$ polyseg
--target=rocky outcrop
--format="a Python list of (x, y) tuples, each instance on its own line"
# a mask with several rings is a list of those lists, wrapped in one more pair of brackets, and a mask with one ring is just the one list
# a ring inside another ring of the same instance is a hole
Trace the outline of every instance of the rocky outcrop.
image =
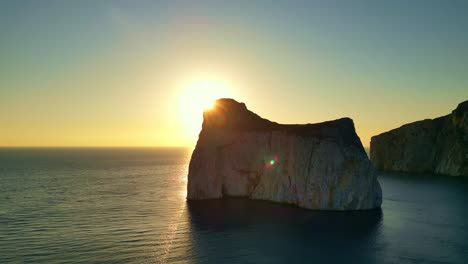
[(371, 138), (371, 144), (370, 155), (372, 163), (380, 170), (425, 173), (432, 173), (456, 176), (468, 176), (468, 100), (459, 104), (457, 108), (448, 115), (433, 119), (428, 119), (404, 125), (401, 127), (378, 135)]
[(381, 189), (371, 164), (355, 131), (353, 121), (347, 118), (315, 124), (295, 125), (282, 125), (262, 118), (247, 109), (244, 104), (231, 99), (218, 99), (213, 109), (204, 112), (204, 120), (196, 147), (192, 155), (189, 167), (187, 199), (191, 200), (230, 197), (241, 197), (293, 204), (303, 208), (333, 210), (354, 210), (379, 208), (382, 200)]

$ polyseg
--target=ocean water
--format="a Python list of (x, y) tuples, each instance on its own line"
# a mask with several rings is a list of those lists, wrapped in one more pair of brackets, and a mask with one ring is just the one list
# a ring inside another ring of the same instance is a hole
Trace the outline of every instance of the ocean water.
[(0, 149), (0, 263), (468, 263), (468, 179), (425, 175), (391, 174), (379, 174), (384, 196), (382, 210), (354, 212), (318, 212), (268, 202), (237, 199), (204, 201), (187, 203), (185, 199), (188, 164), (191, 154), (189, 149), (166, 148), (48, 149), (5, 149)]

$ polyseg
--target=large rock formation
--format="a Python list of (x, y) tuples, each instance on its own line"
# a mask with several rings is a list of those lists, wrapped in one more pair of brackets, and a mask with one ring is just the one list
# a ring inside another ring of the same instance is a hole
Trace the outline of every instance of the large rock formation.
[(348, 210), (371, 209), (380, 207), (382, 199), (381, 189), (372, 166), (356, 133), (351, 119), (347, 118), (315, 124), (295, 125), (282, 125), (262, 118), (247, 109), (244, 104), (231, 99), (218, 99), (213, 109), (204, 112), (204, 120), (197, 144), (192, 156), (189, 167), (187, 199), (206, 199), (228, 197), (242, 197), (286, 203), (309, 209)]
[(457, 176), (463, 175), (468, 177), (468, 100), (459, 104), (457, 108), (448, 115), (433, 119), (428, 119), (404, 125), (399, 128), (378, 135), (371, 138), (371, 145), (370, 154), (371, 160), (376, 167), (381, 170), (426, 173), (433, 173)]

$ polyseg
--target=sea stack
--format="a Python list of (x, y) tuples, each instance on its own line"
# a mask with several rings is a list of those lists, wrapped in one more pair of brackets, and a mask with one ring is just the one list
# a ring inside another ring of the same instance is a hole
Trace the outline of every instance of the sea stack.
[(346, 118), (314, 124), (292, 125), (284, 125), (269, 121), (248, 110), (245, 104), (231, 99), (218, 99), (213, 108), (204, 112), (202, 127), (196, 147), (192, 154), (189, 166), (187, 200), (195, 200), (240, 197), (286, 203), (309, 209), (332, 210), (356, 210), (380, 208), (382, 200), (382, 192), (374, 170), (356, 133), (352, 119)]
[(371, 143), (370, 156), (373, 163), (379, 170), (390, 171), (398, 171), (416, 173), (431, 173), (455, 176), (468, 176), (468, 101), (463, 101), (451, 114), (433, 119), (428, 119), (407, 124), (371, 138)]

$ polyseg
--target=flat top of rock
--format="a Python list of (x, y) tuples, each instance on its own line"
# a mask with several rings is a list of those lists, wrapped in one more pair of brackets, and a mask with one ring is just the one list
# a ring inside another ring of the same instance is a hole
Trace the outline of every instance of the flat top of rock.
[(255, 131), (259, 132), (280, 131), (297, 135), (302, 137), (333, 138), (338, 139), (347, 145), (350, 144), (358, 146), (362, 149), (362, 145), (359, 138), (355, 132), (353, 120), (349, 118), (345, 118), (313, 124), (279, 124), (263, 118), (249, 110), (244, 103), (240, 103), (233, 99), (225, 98), (217, 99), (213, 108), (204, 112), (203, 130), (211, 130), (237, 132)]
[(261, 117), (248, 109), (244, 103), (240, 103), (233, 99), (227, 98), (217, 99), (213, 108), (204, 112), (204, 125), (217, 127), (215, 122), (210, 122), (213, 118), (224, 119), (225, 119), (222, 125), (223, 127), (240, 131), (248, 131), (252, 130), (263, 131), (277, 130), (286, 131), (298, 134), (307, 134), (322, 128), (333, 127), (338, 125), (347, 126), (353, 126), (353, 121), (349, 118), (343, 118), (335, 120), (312, 124), (280, 124)]

